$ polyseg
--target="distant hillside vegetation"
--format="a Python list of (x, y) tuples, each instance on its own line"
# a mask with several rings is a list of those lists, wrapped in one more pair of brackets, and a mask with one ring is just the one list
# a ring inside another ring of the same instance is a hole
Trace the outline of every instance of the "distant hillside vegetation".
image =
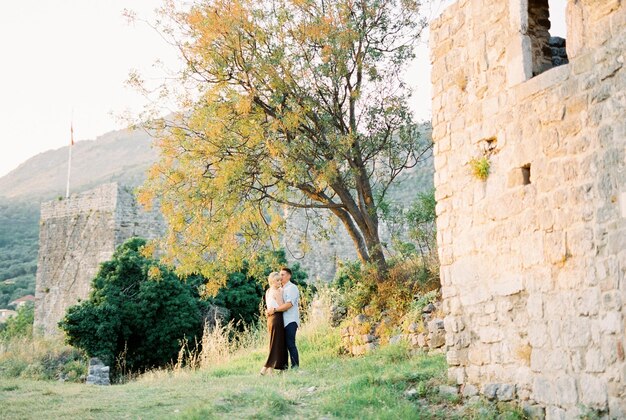
[(24, 203), (14, 204), (0, 203), (0, 309), (7, 308), (9, 302), (28, 294), (34, 294), (35, 278), (38, 251), (39, 209), (37, 205)]
[[(138, 185), (143, 181), (147, 169), (157, 159), (157, 150), (151, 147), (151, 139), (145, 132), (139, 131), (120, 130), (108, 133), (94, 140), (77, 142), (73, 147), (72, 154), (71, 191), (76, 192), (86, 190), (103, 183), (117, 181), (127, 184)], [(28, 160), (11, 172), (0, 179), (0, 196), (7, 199), (34, 202), (65, 195), (67, 175), (68, 146), (62, 148), (41, 153)]]

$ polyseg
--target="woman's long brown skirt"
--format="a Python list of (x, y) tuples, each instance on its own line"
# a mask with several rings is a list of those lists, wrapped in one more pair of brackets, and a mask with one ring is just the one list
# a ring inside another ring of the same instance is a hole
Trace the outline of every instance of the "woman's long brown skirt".
[(269, 346), (269, 353), (268, 358), (264, 366), (268, 368), (281, 369), (286, 369), (288, 364), (288, 356), (285, 338), (285, 331), (283, 319), (283, 314), (279, 312), (268, 316)]

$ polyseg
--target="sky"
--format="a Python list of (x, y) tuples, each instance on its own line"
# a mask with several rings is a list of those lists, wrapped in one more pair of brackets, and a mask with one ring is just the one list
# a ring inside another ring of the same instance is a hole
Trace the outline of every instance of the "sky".
[[(153, 64), (157, 59), (173, 70), (179, 66), (176, 51), (164, 42), (154, 30), (141, 22), (129, 23), (122, 13), (125, 8), (131, 9), (139, 16), (149, 21), (154, 17), (154, 10), (161, 6), (163, 0), (21, 0), (3, 3), (0, 19), (0, 176), (5, 175), (27, 159), (41, 152), (66, 146), (70, 140), (70, 124), (73, 125), (75, 141), (94, 138), (109, 131), (124, 128), (125, 122), (119, 117), (126, 113), (136, 114), (143, 109), (146, 99), (124, 84), (131, 70), (139, 70), (147, 81), (159, 79), (164, 72)], [(407, 74), (407, 79), (415, 90), (412, 105), (417, 121), (430, 119), (430, 69), (426, 35), (417, 50), (417, 57)], [(452, 0), (434, 0), (425, 12), (428, 18), (435, 18)], [(551, 10), (560, 9), (566, 0), (550, 0)]]

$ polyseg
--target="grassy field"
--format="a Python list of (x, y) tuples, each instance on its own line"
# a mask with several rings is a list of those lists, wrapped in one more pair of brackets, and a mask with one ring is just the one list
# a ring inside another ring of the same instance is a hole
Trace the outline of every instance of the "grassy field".
[[(364, 357), (354, 358), (339, 354), (339, 337), (337, 331), (329, 328), (305, 329), (299, 338), (302, 366), (300, 370), (276, 374), (269, 377), (257, 374), (265, 358), (265, 350), (261, 348), (242, 350), (220, 365), (200, 370), (152, 371), (124, 384), (104, 387), (73, 383), (29, 380), (18, 378), (0, 378), (0, 419), (37, 418), (140, 418), (147, 419), (170, 418), (200, 419), (215, 418), (329, 418), (387, 419), (434, 418), (520, 418), (517, 410), (508, 406), (497, 406), (484, 402), (467, 405), (455, 397), (442, 397), (437, 391), (438, 385), (445, 384), (446, 366), (444, 355), (411, 355), (406, 345), (386, 346)], [(410, 397), (405, 392), (410, 389), (415, 390)]]

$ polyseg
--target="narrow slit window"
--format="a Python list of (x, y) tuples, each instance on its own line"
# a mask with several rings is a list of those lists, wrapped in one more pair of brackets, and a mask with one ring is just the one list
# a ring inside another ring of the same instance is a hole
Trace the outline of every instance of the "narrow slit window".
[(521, 167), (522, 172), (523, 184), (524, 185), (529, 185), (531, 182), (531, 164), (527, 164)]

